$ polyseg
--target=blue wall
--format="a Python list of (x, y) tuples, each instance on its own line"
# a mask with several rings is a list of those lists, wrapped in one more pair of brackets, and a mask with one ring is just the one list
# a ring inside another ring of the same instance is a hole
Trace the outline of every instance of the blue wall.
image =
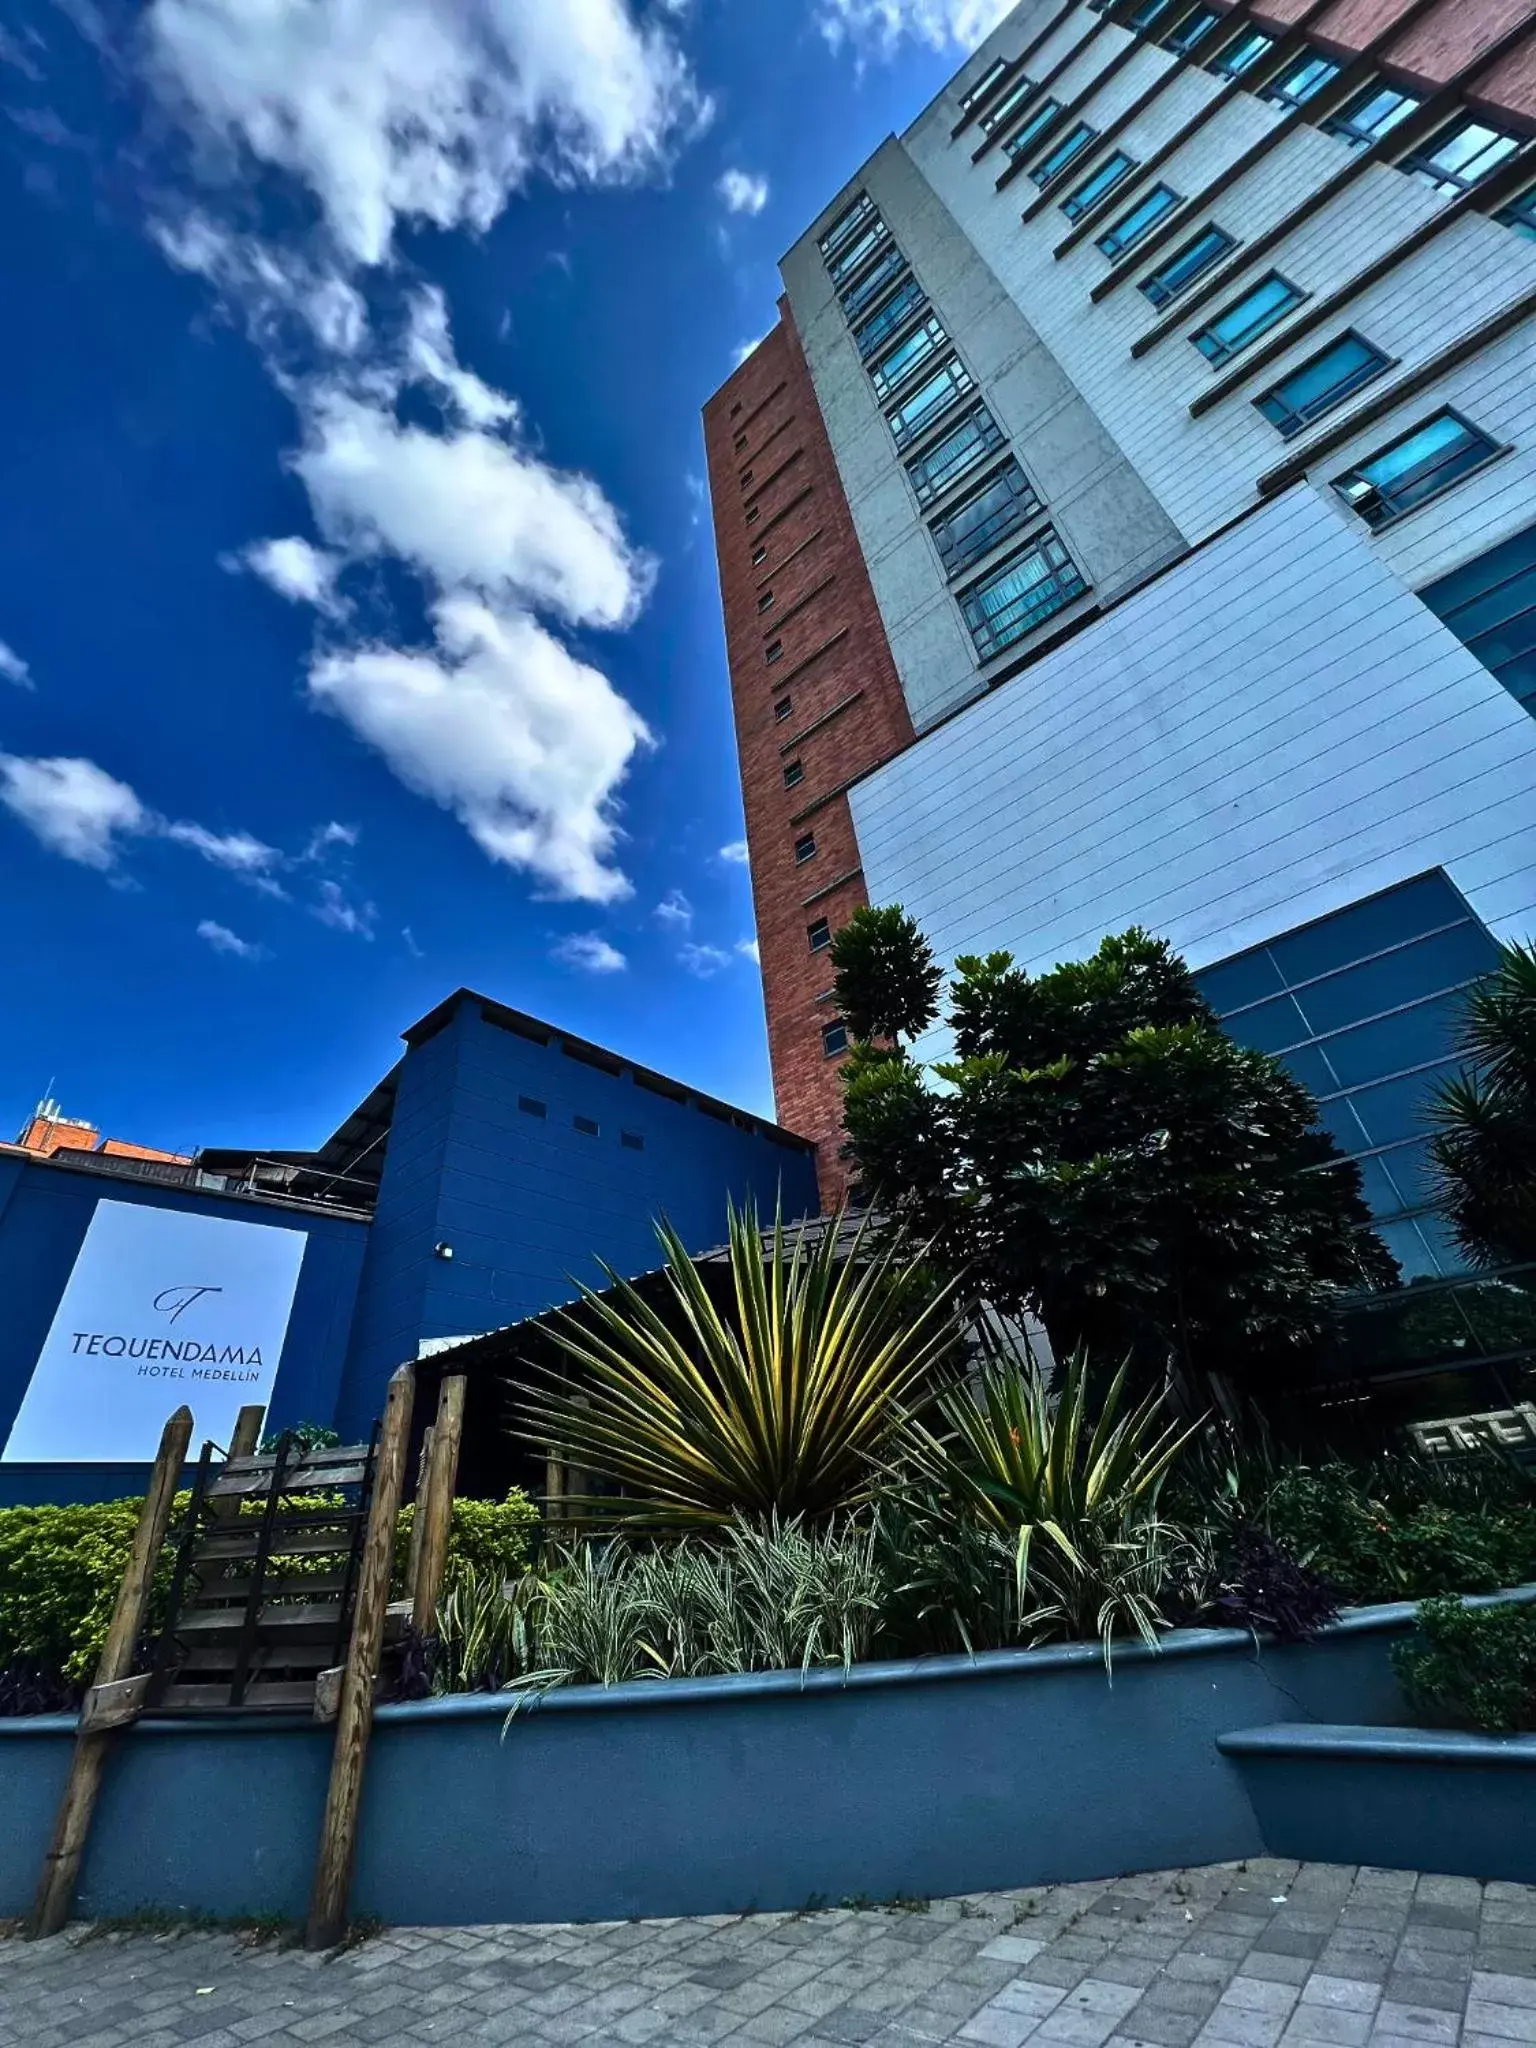
[[(341, 1369), (361, 1271), (368, 1225), (358, 1220), (320, 1215), (244, 1198), (176, 1189), (5, 1156), (0, 1163), (0, 1446), (8, 1435), (98, 1200), (109, 1199), (306, 1231), (309, 1238), (275, 1386), (270, 1422), (277, 1427), (296, 1421), (328, 1420), (336, 1404)], [(45, 1501), (111, 1499), (143, 1491), (146, 1465), (49, 1465), (0, 1463), (0, 1506)]]
[[(556, 1033), (541, 1042), (487, 1016), (476, 999), (464, 996), (435, 1032), (412, 1043), (400, 1070), (395, 1109), (337, 1423), (344, 1436), (361, 1432), (377, 1412), (389, 1372), (416, 1353), (418, 1339), (475, 1334), (522, 1319), (572, 1297), (577, 1279), (600, 1284), (599, 1258), (626, 1276), (654, 1269), (660, 1262), (652, 1219), (666, 1214), (691, 1250), (705, 1250), (725, 1240), (727, 1197), (754, 1196), (769, 1218), (780, 1198), (787, 1218), (817, 1212), (813, 1154), (710, 1111), (679, 1087), (680, 1100), (653, 1090), (615, 1058), (612, 1072), (570, 1052)], [(578, 1115), (598, 1124), (596, 1136), (576, 1128)], [(544, 1105), (543, 1116), (519, 1107), (522, 1098)], [(453, 1247), (451, 1261), (434, 1254), (439, 1242)], [(625, 1132), (642, 1141), (643, 1150), (623, 1143)]]

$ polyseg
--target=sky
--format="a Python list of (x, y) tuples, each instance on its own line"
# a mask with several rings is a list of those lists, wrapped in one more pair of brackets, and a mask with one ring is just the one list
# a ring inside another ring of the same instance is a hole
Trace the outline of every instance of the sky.
[(168, 1147), (318, 1143), (392, 1063), (404, 1027), (464, 984), (752, 1109), (772, 1111), (698, 409), (775, 317), (778, 257), (886, 134), (905, 127), (1004, 11), (1008, 0), (117, 0), (6, 0), (0, 46), (0, 1138), (18, 1132), (44, 1093), (116, 1137)]

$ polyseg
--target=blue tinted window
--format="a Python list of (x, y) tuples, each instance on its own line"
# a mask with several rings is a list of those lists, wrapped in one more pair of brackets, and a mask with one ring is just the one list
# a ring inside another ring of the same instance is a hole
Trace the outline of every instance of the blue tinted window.
[[(1339, 1088), (1339, 1081), (1322, 1049), (1316, 1045), (1303, 1044), (1286, 1050), (1282, 1056), (1282, 1063), (1296, 1080), (1318, 1098), (1329, 1096)], [(1233, 1032), (1240, 1042), (1247, 1043), (1240, 1032)]]
[(1437, 1082), (1456, 1072), (1455, 1062), (1446, 1061), (1438, 1068), (1379, 1083), (1371, 1088), (1357, 1090), (1347, 1099), (1364, 1126), (1372, 1146), (1385, 1146), (1423, 1134), (1425, 1105)]
[(1398, 944), (1467, 918), (1467, 908), (1445, 878), (1437, 872), (1365, 901), (1272, 942), (1268, 949), (1283, 977), (1283, 985), (1296, 985)]
[(1367, 1156), (1358, 1162), (1361, 1174), (1362, 1192), (1375, 1217), (1379, 1219), (1401, 1214), (1412, 1205), (1404, 1199), (1393, 1175), (1388, 1171), (1387, 1162), (1396, 1156), (1392, 1153)]
[(1403, 1282), (1439, 1275), (1443, 1269), (1421, 1234), (1418, 1221), (1401, 1220), (1378, 1225), (1379, 1233), (1398, 1262)]
[(1096, 248), (1115, 261), (1180, 203), (1180, 196), (1168, 185), (1159, 183), (1142, 200), (1096, 240)]
[(1353, 1110), (1349, 1098), (1341, 1096), (1319, 1104), (1319, 1121), (1332, 1134), (1345, 1154), (1354, 1155), (1369, 1147), (1371, 1140)]
[(1435, 1192), (1435, 1176), (1427, 1139), (1421, 1139), (1389, 1150), (1379, 1155), (1379, 1164), (1389, 1176), (1403, 1207), (1410, 1209), (1421, 1207), (1433, 1199)]
[(1138, 285), (1138, 289), (1157, 307), (1167, 304), (1224, 254), (1235, 246), (1234, 238), (1213, 224), (1205, 229)]
[(1370, 528), (1378, 529), (1443, 492), (1500, 451), (1489, 435), (1446, 408), (1352, 471), (1333, 479), (1333, 487), (1347, 504)]
[[(1311, 1026), (1311, 1035), (1332, 1032), (1437, 992), (1458, 987), (1498, 964), (1495, 947), (1480, 926), (1468, 923), (1305, 987), (1297, 999)], [(1377, 1066), (1378, 1074), (1395, 1070), (1393, 1066)]]
[(1201, 992), (1220, 1017), (1284, 988), (1285, 982), (1266, 949), (1260, 948), (1237, 956), (1218, 965), (1201, 970), (1196, 976)]
[(1442, 1058), (1454, 1040), (1461, 1001), (1460, 995), (1446, 995), (1337, 1034), (1323, 1041), (1327, 1056), (1342, 1088), (1351, 1088), (1390, 1073), (1403, 1072)]
[(1350, 332), (1281, 380), (1271, 391), (1253, 401), (1259, 411), (1288, 438), (1362, 388), (1389, 366), (1389, 357), (1358, 334)]
[(1229, 1024), (1230, 1033), (1239, 1043), (1267, 1052), (1278, 1052), (1308, 1039), (1315, 1035), (1292, 995), (1284, 995), (1245, 1010)]
[(1031, 151), (1063, 110), (1060, 102), (1050, 97), (1040, 106), (1015, 134), (1006, 139), (1002, 146), (1005, 154), (1016, 162)]
[(1536, 526), (1532, 526), (1419, 593), (1422, 600), (1527, 709), (1536, 715)]
[(1134, 161), (1123, 152), (1117, 151), (1061, 202), (1061, 208), (1068, 218), (1075, 220), (1101, 200), (1135, 168)]
[(1190, 339), (1212, 365), (1222, 365), (1278, 322), (1304, 295), (1277, 272), (1272, 272)]
[(1273, 39), (1260, 31), (1252, 31), (1240, 36), (1212, 59), (1208, 67), (1214, 73), (1232, 78), (1240, 76), (1269, 51), (1273, 46)]
[(1097, 131), (1086, 123), (1078, 123), (1046, 156), (1030, 174), (1031, 180), (1043, 188), (1063, 172), (1089, 145), (1096, 137)]

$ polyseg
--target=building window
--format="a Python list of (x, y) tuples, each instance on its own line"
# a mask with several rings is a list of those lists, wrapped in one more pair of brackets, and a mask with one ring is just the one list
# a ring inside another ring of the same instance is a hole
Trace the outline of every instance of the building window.
[(1116, 261), (1181, 202), (1181, 196), (1166, 184), (1159, 183), (1132, 209), (1096, 240), (1095, 246), (1112, 261)]
[(917, 439), (962, 396), (973, 388), (973, 381), (968, 371), (956, 358), (951, 358), (924, 382), (897, 408), (886, 415), (898, 448), (905, 448)]
[(848, 1032), (844, 1021), (836, 1020), (822, 1027), (821, 1033), (824, 1057), (831, 1058), (844, 1054), (848, 1047)]
[(978, 118), (978, 126), (984, 134), (991, 136), (1007, 120), (1012, 116), (1035, 89), (1033, 82), (1026, 76), (1021, 76), (996, 103), (985, 110)]
[(1054, 146), (1029, 174), (1032, 181), (1043, 190), (1063, 173), (1096, 138), (1098, 132), (1087, 122), (1079, 122)]
[(1494, 129), (1474, 119), (1462, 119), (1433, 139), (1427, 147), (1404, 158), (1398, 168), (1424, 178), (1441, 191), (1452, 195), (1471, 189), (1507, 160), (1520, 146), (1516, 137)]
[(905, 258), (895, 245), (891, 243), (868, 273), (841, 296), (845, 317), (850, 321), (857, 319), (872, 306), (905, 267)]
[(1427, 606), (1532, 716), (1536, 716), (1536, 528), (1535, 524), (1417, 594)]
[(931, 314), (872, 368), (870, 373), (877, 395), (884, 401), (949, 338), (937, 315)]
[(794, 847), (794, 857), (797, 865), (804, 864), (815, 857), (817, 850), (814, 834), (807, 834), (796, 840)]
[(776, 662), (782, 657), (783, 647), (781, 640), (776, 640), (769, 644), (764, 653), (765, 664), (771, 665)]
[(792, 708), (792, 699), (786, 696), (775, 703), (773, 709), (775, 722), (782, 722), (790, 716)]
[(1314, 51), (1304, 51), (1283, 68), (1262, 90), (1261, 97), (1289, 108), (1301, 107), (1339, 75), (1340, 65)]
[(1258, 410), (1289, 439), (1367, 384), (1391, 365), (1389, 357), (1352, 330), (1297, 368), (1254, 402)]
[(1280, 321), (1306, 295), (1277, 272), (1272, 272), (1211, 322), (1189, 338), (1213, 366), (1223, 365)]
[(862, 359), (867, 361), (890, 335), (896, 332), (904, 322), (915, 315), (925, 303), (925, 294), (916, 279), (908, 274), (892, 297), (882, 305), (854, 330), (854, 338)]
[(519, 1111), (541, 1119), (547, 1118), (547, 1104), (541, 1100), (520, 1094), (518, 1101)]
[(1222, 18), (1215, 9), (1201, 6), (1162, 39), (1162, 47), (1175, 55), (1188, 55)]
[(855, 232), (872, 219), (875, 212), (874, 205), (867, 193), (860, 193), (857, 197), (819, 239), (818, 245), (824, 258), (830, 258), (846, 245)]
[(889, 232), (884, 223), (877, 218), (860, 233), (836, 256), (828, 261), (827, 267), (834, 286), (840, 286), (852, 278), (862, 267), (889, 239)]
[(734, 443), (734, 451), (740, 453), (747, 447), (749, 437), (744, 433), (737, 436)]
[(1442, 493), (1499, 452), (1496, 442), (1447, 408), (1431, 418), (1353, 470), (1334, 480), (1333, 487), (1350, 507), (1373, 529), (1379, 529)]
[(805, 771), (801, 760), (795, 759), (784, 766), (783, 773), (784, 785), (788, 788), (796, 787), (803, 782)]
[(1004, 436), (985, 407), (978, 407), (924, 454), (906, 465), (908, 475), (920, 505), (926, 508), (989, 454), (1003, 445)]
[(829, 948), (831, 941), (829, 921), (824, 917), (807, 926), (806, 931), (809, 950), (813, 953)]
[(1032, 152), (1063, 110), (1061, 103), (1053, 98), (1047, 98), (1015, 134), (1005, 139), (1002, 149), (1012, 162), (1017, 162)]
[(749, 468), (741, 473), (739, 479), (740, 486), (744, 490), (754, 481), (755, 470)]
[(1142, 32), (1149, 30), (1166, 10), (1171, 0), (1144, 0), (1144, 3), (1131, 18), (1128, 25), (1133, 31)]
[(742, 409), (742, 401), (739, 400), (732, 403), (730, 410), (730, 417), (734, 418), (739, 415)]
[(1138, 285), (1138, 289), (1158, 308), (1172, 301), (1200, 275), (1236, 245), (1234, 236), (1211, 224)]
[(1361, 1169), (1365, 1196), (1407, 1279), (1459, 1266), (1447, 1229), (1434, 1220), (1426, 1111), (1434, 1085), (1457, 1069), (1456, 1030), (1466, 988), (1498, 965), (1498, 948), (1441, 872), (1435, 871), (1197, 973), (1196, 979), (1229, 1035), (1241, 1044), (1276, 1055), (1319, 1100), (1321, 1120)]
[(1239, 78), (1274, 47), (1273, 38), (1260, 31), (1253, 30), (1239, 36), (1211, 59), (1207, 67), (1213, 74), (1230, 78)]
[(600, 1125), (596, 1120), (584, 1115), (578, 1114), (573, 1117), (573, 1126), (579, 1133), (594, 1137), (600, 1135)]
[(1418, 98), (1378, 82), (1355, 99), (1339, 113), (1323, 124), (1325, 132), (1341, 137), (1353, 147), (1368, 147), (1417, 110), (1421, 102)]
[(746, 509), (745, 520), (748, 525), (756, 522), (760, 515), (760, 506), (754, 505)]
[(1122, 151), (1115, 151), (1100, 167), (1061, 201), (1061, 209), (1068, 218), (1075, 221), (1094, 206), (1117, 186), (1135, 167), (1135, 161)]
[(775, 599), (775, 593), (770, 589), (758, 597), (757, 604), (757, 610), (759, 614), (764, 613), (773, 606)]
[(1497, 212), (1495, 218), (1501, 223), (1512, 228), (1517, 234), (1536, 241), (1536, 186)]
[(766, 545), (761, 545), (753, 551), (751, 561), (753, 566), (759, 566), (766, 559), (767, 551)]
[(992, 63), (959, 100), (959, 107), (962, 112), (967, 112), (998, 83), (1008, 70), (1009, 60), (999, 58)]
[(1011, 460), (975, 492), (934, 523), (931, 528), (944, 568), (950, 577), (958, 575), (1042, 510), (1041, 504), (1017, 462)]
[(633, 1131), (621, 1131), (620, 1140), (622, 1147), (636, 1151), (643, 1151), (645, 1147), (644, 1135)]
[(960, 604), (981, 661), (987, 661), (1015, 644), (1079, 596), (1087, 588), (1063, 544), (1049, 528), (1022, 553), (961, 595)]

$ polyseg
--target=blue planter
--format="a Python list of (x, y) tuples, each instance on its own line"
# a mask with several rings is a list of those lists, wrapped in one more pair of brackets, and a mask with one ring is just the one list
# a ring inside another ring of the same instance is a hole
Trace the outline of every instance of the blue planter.
[(1381, 1727), (1282, 1725), (1230, 1733), (1217, 1739), (1220, 1751), (1237, 1765), (1270, 1854), (1290, 1858), (1423, 1869), (1478, 1878), (1536, 1883), (1536, 1735), (1496, 1736)]
[[(1217, 1750), (1218, 1735), (1279, 1720), (1388, 1725), (1403, 1711), (1387, 1652), (1415, 1614), (1409, 1604), (1356, 1611), (1308, 1647), (1261, 1647), (1244, 1631), (1178, 1631), (1156, 1652), (1122, 1645), (1108, 1680), (1096, 1647), (1081, 1646), (860, 1666), (849, 1675), (823, 1671), (561, 1690), (520, 1714), (502, 1739), (507, 1697), (455, 1697), (379, 1711), (368, 1766), (353, 1908), (398, 1923), (466, 1924), (792, 1908), (848, 1896), (930, 1895), (1105, 1876), (1261, 1854), (1266, 1840), (1237, 1761)], [(79, 1911), (98, 1917), (142, 1908), (301, 1915), (307, 1898), (332, 1735), (304, 1722), (140, 1723), (116, 1742), (82, 1879)], [(0, 1722), (0, 1915), (25, 1911), (37, 1880), (74, 1732), (68, 1716)]]

